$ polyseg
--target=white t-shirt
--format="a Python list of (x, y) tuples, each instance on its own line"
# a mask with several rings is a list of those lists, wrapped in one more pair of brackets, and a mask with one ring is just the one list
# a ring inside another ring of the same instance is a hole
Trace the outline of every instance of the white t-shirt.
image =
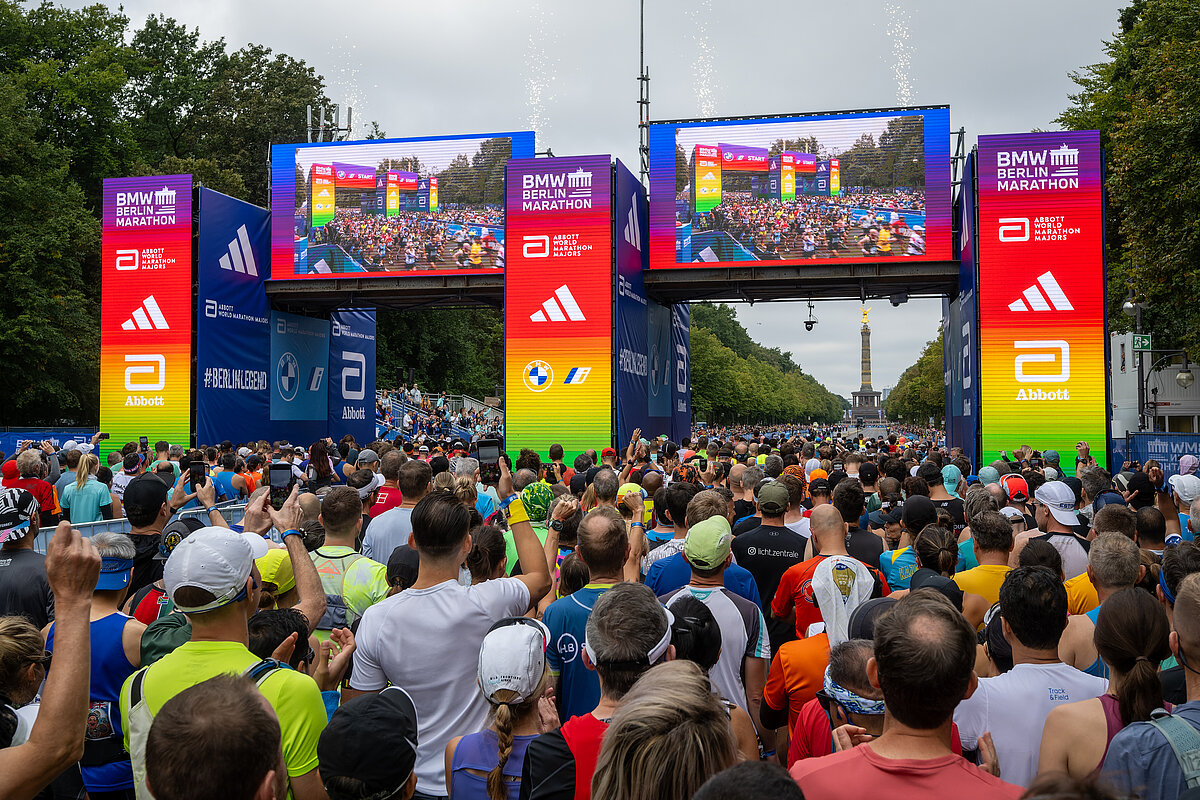
[(114, 474), (111, 491), (112, 495), (119, 499), (123, 499), (124, 490), (128, 485), (136, 476), (127, 473), (122, 469)]
[(650, 568), (658, 561), (676, 554), (682, 552), (683, 546), (685, 540), (672, 538), (651, 550), (643, 559), (642, 566), (642, 571), (643, 575), (648, 574)]
[(396, 546), (407, 545), (412, 528), (411, 518), (412, 508), (393, 507), (371, 520), (362, 544), (362, 554), (378, 562), (386, 565)]
[(810, 521), (808, 517), (803, 517), (795, 522), (785, 523), (785, 527), (807, 538), (810, 536)]
[(1051, 664), (1018, 664), (1003, 675), (979, 679), (977, 691), (958, 705), (954, 715), (964, 750), (975, 749), (979, 738), (986, 732), (991, 732), (1001, 770), (1001, 780), (1026, 788), (1036, 776), (1042, 733), (1047, 715), (1056, 706), (1097, 697), (1107, 691), (1108, 681), (1059, 662)]
[[(530, 604), (530, 592), (519, 578), (503, 578), (465, 587), (452, 580), (421, 590), (407, 589), (365, 610), (358, 631), (351, 688), (372, 691), (384, 688), (389, 682), (406, 690), (413, 700), (418, 717), (417, 791), (437, 796), (446, 794), (444, 749), (451, 738), (479, 731), (486, 727), (489, 708), (477, 686), (477, 665), (480, 646), (490, 626), (504, 617), (524, 615)], [(384, 514), (371, 523), (371, 531)]]

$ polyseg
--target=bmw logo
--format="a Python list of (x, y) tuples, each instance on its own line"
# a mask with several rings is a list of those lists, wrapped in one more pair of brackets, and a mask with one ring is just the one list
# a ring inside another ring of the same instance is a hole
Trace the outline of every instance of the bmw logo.
[(532, 392), (541, 392), (549, 388), (553, 381), (554, 375), (551, 367), (546, 361), (536, 360), (527, 364), (524, 369), (523, 378), (525, 384)]
[(290, 352), (286, 352), (280, 357), (277, 367), (277, 387), (279, 394), (284, 401), (292, 401), (297, 393), (299, 381), (299, 366), (297, 358)]

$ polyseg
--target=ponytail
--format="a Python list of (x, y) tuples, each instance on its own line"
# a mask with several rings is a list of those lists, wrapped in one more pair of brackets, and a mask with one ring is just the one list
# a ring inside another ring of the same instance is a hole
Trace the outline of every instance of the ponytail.
[[(488, 774), (486, 787), (489, 800), (506, 800), (507, 794), (503, 770), (511, 754), (513, 741), (514, 713), (512, 707), (505, 702), (496, 707), (495, 720), (498, 742), (498, 762)], [(495, 693), (516, 696), (514, 692), (501, 690)]]
[(93, 469), (98, 469), (99, 465), (99, 461), (97, 457), (89, 453), (86, 453), (81, 455), (76, 472), (76, 480), (75, 484), (77, 491), (82, 491), (88, 481)]
[(948, 529), (931, 524), (926, 526), (915, 538), (913, 548), (922, 566), (935, 571), (946, 577), (953, 576), (957, 565), (959, 554), (955, 537)]
[(1123, 589), (1108, 598), (1100, 609), (1094, 632), (1094, 641), (1100, 658), (1113, 670), (1124, 674), (1117, 693), (1118, 705), (1123, 725), (1149, 720), (1152, 711), (1163, 706), (1163, 690), (1158, 671), (1159, 663), (1170, 655), (1169, 640), (1170, 627), (1161, 604), (1144, 591), (1133, 587)]

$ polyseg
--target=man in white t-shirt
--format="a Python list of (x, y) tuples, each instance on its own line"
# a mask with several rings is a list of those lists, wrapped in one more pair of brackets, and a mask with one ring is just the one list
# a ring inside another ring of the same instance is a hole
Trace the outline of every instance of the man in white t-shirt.
[[(416, 706), (418, 723), (417, 792), (421, 797), (445, 797), (445, 747), (452, 738), (486, 727), (489, 707), (476, 687), (478, 651), (485, 635), (495, 622), (506, 617), (523, 615), (549, 591), (551, 584), (546, 557), (520, 500), (513, 495), (511, 473), (501, 460), (500, 495), (512, 499), (505, 509), (514, 538), (523, 575), (464, 586), (458, 582), (459, 570), (471, 547), (469, 510), (449, 492), (434, 492), (422, 499), (412, 511), (412, 531), (408, 542), (421, 555), (417, 581), (409, 588), (367, 609), (358, 628), (354, 671), (349, 688), (343, 690), (343, 703), (361, 694), (380, 691), (390, 683), (406, 690)], [(371, 524), (371, 531), (386, 514)]]
[(1067, 595), (1060, 576), (1045, 567), (1020, 567), (1009, 572), (1000, 588), (999, 599), (1004, 636), (1012, 648), (1014, 668), (998, 676), (980, 679), (976, 691), (960, 703), (954, 715), (964, 750), (974, 750), (984, 733), (990, 731), (1004, 781), (1026, 787), (1036, 778), (1042, 733), (1047, 715), (1056, 706), (1097, 697), (1107, 691), (1107, 680), (1087, 674), (1058, 660), (1058, 644), (1067, 621)]
[(396, 548), (408, 545), (412, 530), (412, 514), (415, 507), (431, 488), (432, 470), (427, 462), (419, 460), (410, 460), (401, 465), (398, 472), (397, 483), (402, 499), (400, 505), (383, 512), (373, 519), (363, 539), (362, 554), (380, 563), (386, 564)]

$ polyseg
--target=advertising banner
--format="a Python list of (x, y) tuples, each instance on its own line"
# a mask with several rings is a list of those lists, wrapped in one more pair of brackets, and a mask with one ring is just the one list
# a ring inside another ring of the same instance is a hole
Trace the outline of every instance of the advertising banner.
[(672, 330), (673, 370), (672, 393), (673, 398), (672, 429), (671, 436), (673, 441), (678, 442), (684, 437), (690, 435), (691, 427), (690, 336), (690, 307), (685, 303), (678, 303), (672, 307)]
[(617, 442), (623, 446), (628, 443), (634, 429), (641, 428), (647, 438), (651, 435), (648, 416), (648, 380), (649, 372), (647, 304), (643, 272), (648, 255), (647, 225), (648, 211), (645, 189), (631, 172), (618, 160), (616, 167), (616, 259), (617, 263), (616, 332), (617, 374), (616, 388)]
[(263, 209), (202, 187), (198, 192), (196, 358), (196, 434), (198, 444), (266, 438), (270, 426), (270, 310), (263, 283), (269, 277), (270, 213)]
[(979, 136), (978, 155), (978, 282), (981, 464), (996, 459), (1000, 450), (1011, 450), (1023, 444), (1070, 454), (1079, 440), (1088, 441), (1101, 467), (1106, 459), (1107, 426), (1105, 286), (1101, 151), (1098, 131)]
[(784, 152), (780, 157), (780, 200), (794, 200), (796, 195), (796, 174), (794, 154)]
[(650, 430), (653, 435), (671, 434), (673, 405), (672, 390), (674, 383), (672, 332), (672, 313), (670, 307), (662, 305), (652, 299), (647, 302), (647, 329), (649, 360), (648, 389), (648, 412), (650, 419)]
[(326, 430), (328, 414), (328, 395), (325, 381), (329, 358), (329, 343), (330, 323), (324, 320), (272, 311), (270, 315), (270, 355), (272, 367), (271, 419), (275, 421), (318, 421), (320, 430)]
[(524, 446), (545, 454), (552, 443), (562, 444), (568, 462), (584, 449), (608, 446), (612, 440), (612, 396), (613, 294), (611, 200), (611, 169), (609, 156), (509, 160), (507, 167), (508, 257), (504, 307), (506, 335), (506, 446), (512, 454)]
[(830, 159), (830, 196), (836, 197), (840, 195), (841, 191), (840, 182), (840, 159)]
[(784, 155), (791, 156), (797, 175), (816, 175), (817, 157), (813, 154), (785, 151)]
[(951, 401), (947, 408), (947, 436), (951, 445), (962, 447), (974, 464), (977, 458), (978, 438), (979, 383), (975, 374), (978, 363), (978, 299), (976, 289), (976, 247), (978, 240), (976, 233), (975, 154), (968, 154), (964, 167), (960, 194), (959, 219), (959, 293), (954, 302), (954, 314), (953, 329), (955, 346), (945, 351), (951, 377)]
[(768, 170), (768, 148), (750, 147), (723, 143), (719, 143), (718, 147), (721, 154), (722, 169), (728, 171), (737, 171), (764, 172)]
[(376, 184), (376, 171), (373, 167), (356, 165), (338, 162), (333, 162), (336, 188), (355, 189), (374, 189)]
[(437, 212), (439, 208), (438, 189), (438, 178), (434, 177), (429, 179), (428, 196), (429, 199), (428, 206), (430, 212)]
[(722, 185), (722, 166), (719, 148), (714, 146), (696, 145), (693, 149), (693, 159), (694, 163), (692, 181), (694, 201), (694, 210), (698, 213), (704, 213), (719, 205), (721, 201)]
[(191, 438), (192, 294), (192, 181), (190, 175), (105, 179), (103, 186), (100, 399), (100, 427), (111, 436), (100, 445), (104, 454), (142, 436), (188, 446)]
[(815, 194), (819, 196), (829, 197), (831, 194), (831, 180), (830, 176), (831, 166), (830, 161), (825, 160), (817, 162), (815, 186)]
[[(1140, 433), (1129, 433), (1123, 443), (1125, 447), (1120, 449), (1117, 445), (1122, 440), (1115, 440), (1113, 450), (1115, 471), (1125, 459), (1142, 463), (1152, 459), (1158, 461), (1166, 479), (1179, 473), (1179, 458), (1184, 455), (1200, 456), (1200, 434), (1157, 432), (1142, 432)], [(1099, 454), (1092, 452), (1099, 460)]]
[(311, 196), (310, 200), (311, 218), (312, 227), (321, 227), (334, 219), (335, 205), (334, 167), (330, 165), (313, 164), (311, 170)]
[(352, 434), (359, 443), (370, 442), (374, 437), (375, 415), (376, 314), (374, 310), (340, 310), (332, 313), (329, 325), (329, 436), (338, 442), (345, 434)]
[(413, 172), (399, 171), (388, 171), (388, 177), (389, 185), (394, 184), (399, 192), (409, 192), (416, 191), (418, 187), (419, 174)]

